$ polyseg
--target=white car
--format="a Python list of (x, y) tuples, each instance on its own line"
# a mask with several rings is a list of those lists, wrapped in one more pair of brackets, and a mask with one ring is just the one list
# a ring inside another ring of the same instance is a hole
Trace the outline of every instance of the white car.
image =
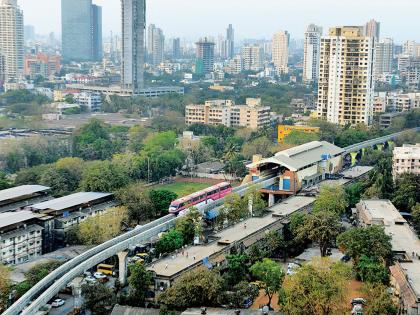
[(290, 263), (288, 264), (287, 275), (292, 275), (296, 273), (296, 270), (300, 268), (301, 266), (298, 264), (294, 263)]
[(100, 272), (95, 272), (93, 276), (95, 278), (99, 280), (99, 279), (103, 279), (107, 278), (107, 276)]
[(62, 299), (55, 299), (52, 303), (52, 305), (51, 303), (52, 307), (57, 308), (64, 305), (65, 303), (66, 302)]

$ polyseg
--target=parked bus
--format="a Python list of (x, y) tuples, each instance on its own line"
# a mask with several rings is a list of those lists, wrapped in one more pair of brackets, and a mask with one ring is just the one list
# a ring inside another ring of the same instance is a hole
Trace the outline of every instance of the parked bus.
[(169, 209), (169, 213), (174, 214), (178, 214), (182, 211), (187, 209), (193, 206), (199, 207), (210, 203), (218, 200), (224, 197), (232, 192), (232, 187), (230, 183), (224, 182), (194, 193), (185, 197), (176, 200), (172, 202)]
[(114, 276), (115, 274), (115, 266), (106, 264), (99, 264), (97, 267), (97, 272), (100, 272), (106, 275)]

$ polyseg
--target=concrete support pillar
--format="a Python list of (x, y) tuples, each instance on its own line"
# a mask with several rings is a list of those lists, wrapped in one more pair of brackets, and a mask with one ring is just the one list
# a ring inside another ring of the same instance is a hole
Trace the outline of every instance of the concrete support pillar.
[(388, 140), (388, 146), (391, 151), (395, 146), (395, 142), (390, 140), (389, 142)]
[(120, 252), (116, 255), (118, 255), (119, 261), (119, 279), (121, 286), (125, 286), (127, 281), (127, 260), (128, 252)]
[(361, 150), (362, 154), (362, 156), (365, 156), (366, 152), (366, 148), (362, 148), (362, 152)]
[(270, 207), (274, 206), (275, 202), (275, 198), (274, 194), (269, 194), (268, 207)]

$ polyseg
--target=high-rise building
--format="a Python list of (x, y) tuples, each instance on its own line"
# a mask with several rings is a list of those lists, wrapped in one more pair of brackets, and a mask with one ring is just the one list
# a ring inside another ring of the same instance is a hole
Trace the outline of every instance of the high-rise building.
[(364, 28), (364, 35), (368, 37), (374, 37), (376, 41), (378, 41), (380, 37), (380, 22), (378, 22), (373, 19), (366, 23), (366, 24)]
[(30, 41), (35, 39), (35, 29), (33, 25), (25, 25), (24, 28), (24, 36), (25, 42)]
[(63, 59), (67, 61), (79, 61), (100, 60), (102, 57), (102, 12), (101, 7), (92, 4), (92, 0), (61, 0), (62, 28), (62, 51)]
[(145, 0), (122, 0), (122, 83), (123, 88), (132, 90), (135, 95), (144, 87), (144, 73), (145, 51), (145, 39), (146, 17), (146, 4)]
[(281, 31), (273, 35), (272, 46), (272, 60), (276, 69), (278, 73), (287, 73), (288, 71), (289, 46), (290, 38), (290, 34), (286, 31)]
[(164, 56), (164, 45), (165, 39), (163, 33), (163, 31), (159, 28), (157, 28), (154, 24), (150, 24), (148, 28), (148, 42), (147, 49), (149, 62), (153, 65), (158, 65), (163, 62)]
[(22, 11), (17, 4), (17, 0), (0, 0), (0, 55), (3, 57), (0, 57), (0, 88), (4, 82), (16, 80), (23, 75), (24, 43), (24, 34), (23, 15)]
[(92, 33), (92, 59), (95, 60), (102, 60), (103, 56), (102, 33), (102, 7), (97, 5), (92, 5), (92, 21), (91, 25)]
[(317, 110), (318, 118), (325, 119), (330, 122), (343, 125), (349, 124), (354, 125), (361, 123), (368, 125), (372, 123), (373, 113), (374, 85), (373, 75), (374, 67), (374, 59), (375, 37), (364, 36), (363, 27), (351, 26), (346, 26), (342, 27), (334, 27), (329, 30), (329, 36), (322, 37), (321, 42), (320, 69), (318, 84), (318, 99)]
[(250, 70), (254, 71), (258, 71), (262, 69), (263, 67), (263, 50), (261, 46), (256, 44), (247, 44), (242, 47), (242, 49), (241, 53), (243, 65), (243, 69), (248, 71)]
[(181, 56), (181, 51), (180, 38), (174, 38), (172, 44), (172, 57), (175, 59), (179, 59)]
[(234, 33), (234, 30), (232, 24), (229, 24), (229, 25), (226, 31), (226, 56), (228, 59), (232, 59), (234, 57), (235, 53)]
[(215, 43), (206, 37), (206, 38), (199, 40), (196, 44), (196, 63), (195, 68), (196, 66), (195, 72), (200, 75), (207, 74), (213, 71), (214, 65), (214, 53)]
[(392, 73), (393, 63), (393, 58), (394, 44), (392, 38), (386, 38), (381, 40), (376, 44), (375, 55), (376, 55), (375, 60), (375, 77), (377, 78), (382, 75), (388, 73)]
[(305, 33), (304, 44), (304, 53), (303, 76), (303, 82), (313, 82), (317, 80), (319, 75), (319, 69), (320, 49), (322, 33), (323, 32), (322, 27), (313, 24), (309, 24)]
[(412, 57), (420, 57), (420, 44), (415, 41), (411, 40), (407, 41), (406, 41), (403, 46), (403, 53)]

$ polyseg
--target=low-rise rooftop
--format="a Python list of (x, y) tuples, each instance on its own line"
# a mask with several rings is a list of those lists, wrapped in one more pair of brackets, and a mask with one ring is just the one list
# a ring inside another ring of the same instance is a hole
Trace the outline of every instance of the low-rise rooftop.
[(32, 212), (23, 210), (23, 211), (16, 212), (12, 212), (0, 213), (0, 229), (23, 222), (38, 218), (40, 216), (39, 215)]
[(88, 204), (106, 197), (113, 196), (109, 193), (87, 192), (80, 192), (74, 194), (52, 200), (37, 204), (31, 206), (32, 209), (37, 210), (50, 210), (57, 211), (64, 210), (80, 205)]
[(24, 186), (20, 186), (7, 189), (3, 190), (0, 191), (0, 203), (4, 202), (8, 200), (11, 200), (24, 197), (29, 196), (36, 193), (43, 192), (50, 190), (50, 187), (43, 186), (39, 185), (22, 185)]

